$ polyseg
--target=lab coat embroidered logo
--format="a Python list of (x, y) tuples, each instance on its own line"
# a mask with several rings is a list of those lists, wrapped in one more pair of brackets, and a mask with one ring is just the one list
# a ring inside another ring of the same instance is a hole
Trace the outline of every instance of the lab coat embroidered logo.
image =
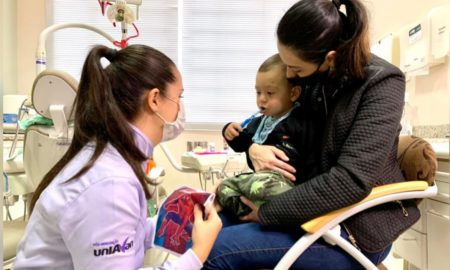
[(94, 256), (99, 257), (97, 256), (102, 256), (111, 255), (117, 252), (125, 252), (131, 248), (133, 247), (133, 241), (128, 242), (128, 236), (123, 242), (121, 245), (118, 240), (116, 240), (109, 242), (99, 243), (95, 243), (94, 246), (104, 246), (104, 247), (96, 249), (94, 249)]

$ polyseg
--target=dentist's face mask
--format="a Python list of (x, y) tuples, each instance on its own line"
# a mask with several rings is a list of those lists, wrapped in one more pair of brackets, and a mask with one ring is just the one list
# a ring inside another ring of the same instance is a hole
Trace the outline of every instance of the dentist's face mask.
[(179, 108), (176, 120), (171, 122), (168, 121), (157, 112), (156, 113), (156, 114), (164, 123), (162, 142), (169, 141), (175, 139), (184, 129), (186, 118), (185, 119), (185, 114), (184, 105), (182, 101), (177, 102), (171, 99), (172, 98), (164, 97), (166, 98), (177, 104)]

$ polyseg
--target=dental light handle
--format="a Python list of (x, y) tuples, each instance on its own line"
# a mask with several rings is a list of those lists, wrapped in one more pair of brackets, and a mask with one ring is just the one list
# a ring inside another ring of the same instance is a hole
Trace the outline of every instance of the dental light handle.
[(122, 21), (121, 24), (121, 28), (122, 40), (126, 40), (127, 36), (128, 29), (127, 25), (128, 25), (126, 22)]
[[(139, 14), (139, 8), (142, 3), (142, 0), (126, 0), (127, 4), (131, 4), (136, 6), (136, 19), (139, 20), (140, 16), (139, 17), (140, 12)], [(116, 0), (109, 0), (109, 2), (116, 2)], [(102, 0), (102, 2), (106, 2), (108, 0)]]
[(46, 69), (46, 55), (45, 42), (47, 38), (48, 34), (61, 29), (68, 28), (82, 28), (93, 31), (101, 35), (114, 44), (114, 38), (102, 30), (90, 25), (82, 23), (60, 23), (62, 24), (57, 24), (49, 26), (40, 33), (38, 45), (36, 53), (36, 73), (38, 74)]

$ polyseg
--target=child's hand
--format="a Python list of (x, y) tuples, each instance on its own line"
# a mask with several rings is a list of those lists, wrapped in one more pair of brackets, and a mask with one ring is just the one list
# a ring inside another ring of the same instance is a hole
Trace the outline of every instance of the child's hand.
[(224, 133), (225, 138), (229, 141), (233, 140), (234, 138), (238, 136), (241, 131), (242, 133), (242, 129), (243, 130), (239, 123), (237, 123), (233, 122), (228, 125)]
[(251, 201), (245, 197), (241, 195), (240, 200), (252, 210), (250, 213), (240, 218), (243, 221), (247, 221), (252, 222), (259, 223), (259, 219), (258, 215), (259, 207)]
[(192, 232), (192, 240), (193, 244), (192, 249), (202, 263), (205, 262), (221, 229), (222, 227), (222, 222), (216, 211), (214, 207), (212, 207), (205, 221), (203, 218), (203, 212), (200, 208), (200, 206), (196, 204), (194, 208), (194, 224)]

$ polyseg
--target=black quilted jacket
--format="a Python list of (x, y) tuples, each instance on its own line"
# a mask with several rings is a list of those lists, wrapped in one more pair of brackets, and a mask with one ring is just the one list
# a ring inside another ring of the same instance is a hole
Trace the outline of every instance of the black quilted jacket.
[[(323, 96), (319, 101), (326, 101), (327, 110), (323, 133), (323, 137), (320, 141), (320, 174), (298, 185), (293, 189), (282, 194), (260, 207), (259, 217), (263, 225), (283, 228), (298, 227), (303, 223), (324, 214), (360, 201), (370, 193), (372, 187), (404, 180), (396, 161), (396, 157), (405, 89), (404, 75), (396, 67), (373, 55), (371, 62), (366, 68), (366, 81), (359, 82), (343, 79), (336, 83), (322, 87)], [(420, 214), (413, 201), (403, 201), (384, 204), (365, 211), (350, 218), (344, 222), (345, 226), (356, 239), (356, 244), (364, 250), (373, 252), (381, 250), (390, 244), (404, 231), (417, 221)]]
[[(293, 166), (296, 170), (296, 184), (300, 183), (305, 180), (317, 174), (317, 169), (319, 162), (319, 155), (313, 151), (318, 149), (308, 143), (308, 138), (305, 138), (305, 130), (312, 129), (311, 124), (312, 120), (305, 119), (307, 115), (301, 106), (299, 107), (294, 107), (289, 116), (280, 122), (268, 136), (263, 145), (271, 145), (276, 147), (283, 151), (289, 158), (289, 164)], [(240, 134), (232, 140), (226, 140), (230, 147), (236, 152), (247, 152), (249, 147), (253, 143), (252, 139), (258, 128), (261, 122), (263, 117), (261, 116), (252, 120)], [(249, 158), (247, 163), (252, 170), (254, 168)], [(229, 123), (223, 127), (222, 134), (229, 125)]]

